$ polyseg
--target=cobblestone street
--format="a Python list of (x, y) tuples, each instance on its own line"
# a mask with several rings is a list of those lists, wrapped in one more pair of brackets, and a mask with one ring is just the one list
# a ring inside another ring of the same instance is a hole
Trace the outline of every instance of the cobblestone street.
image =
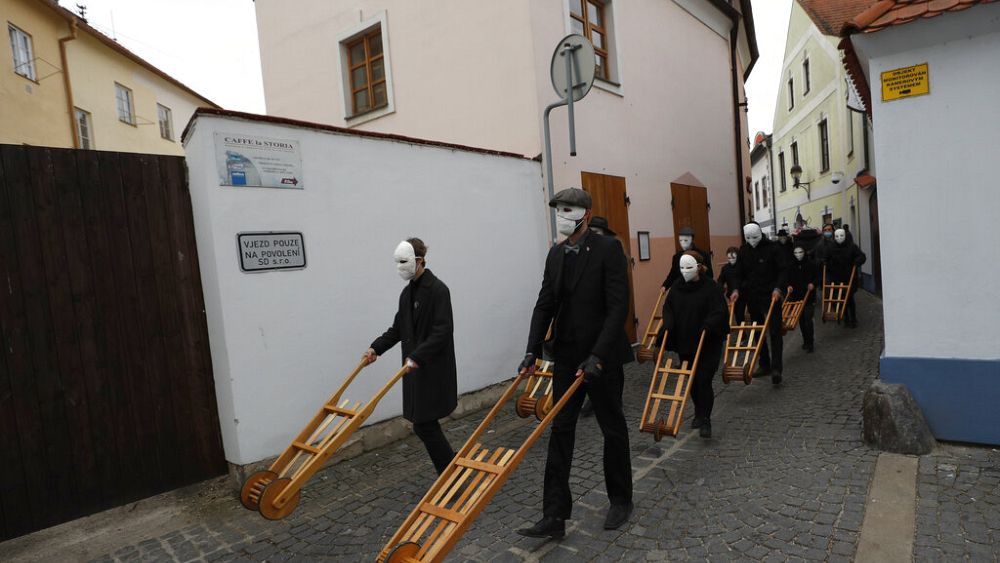
[[(652, 365), (628, 365), (625, 404), (631, 431), (636, 508), (628, 524), (616, 532), (602, 529), (607, 504), (600, 467), (600, 434), (594, 418), (581, 419), (571, 487), (578, 500), (565, 540), (558, 542), (522, 538), (513, 530), (540, 518), (545, 435), (452, 552), (451, 561), (593, 561), (678, 560), (851, 561), (856, 551), (868, 493), (878, 452), (861, 444), (861, 400), (868, 383), (876, 376), (882, 342), (879, 300), (859, 294), (860, 329), (817, 323), (817, 351), (809, 356), (800, 350), (800, 334), (785, 336), (785, 383), (775, 389), (767, 377), (750, 385), (716, 383), (717, 398), (713, 420), (714, 439), (703, 440), (685, 424), (678, 438), (655, 443), (650, 435), (636, 432)], [(418, 440), (413, 437), (324, 469), (304, 488), (299, 509), (284, 521), (269, 522), (243, 508), (231, 494), (198, 501), (197, 486), (191, 494), (196, 524), (162, 531), (154, 538), (121, 538), (120, 546), (96, 558), (100, 561), (286, 561), (295, 560), (372, 561), (431, 483), (432, 468)], [(990, 450), (943, 446), (920, 460), (915, 558), (919, 560), (996, 560), (998, 538), (987, 523), (996, 520), (1000, 506), (996, 452)], [(487, 442), (515, 446), (533, 426), (507, 410), (495, 423)], [(480, 412), (445, 425), (456, 448), (486, 413)]]

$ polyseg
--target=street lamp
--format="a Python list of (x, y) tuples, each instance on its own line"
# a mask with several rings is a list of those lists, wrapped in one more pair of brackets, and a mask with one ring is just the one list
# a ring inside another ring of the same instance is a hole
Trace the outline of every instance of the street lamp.
[(790, 170), (791, 175), (793, 179), (793, 187), (797, 188), (801, 187), (805, 189), (807, 193), (807, 199), (811, 199), (810, 186), (810, 182), (801, 182), (800, 180), (802, 173), (802, 169), (800, 165), (794, 164)]

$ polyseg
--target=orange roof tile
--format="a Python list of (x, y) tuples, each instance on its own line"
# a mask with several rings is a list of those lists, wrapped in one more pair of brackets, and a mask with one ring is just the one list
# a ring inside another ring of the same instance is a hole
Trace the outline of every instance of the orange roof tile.
[(997, 0), (880, 0), (844, 24), (841, 30), (841, 35), (848, 35), (854, 33), (872, 33), (889, 27), (906, 24), (917, 20), (935, 17), (944, 13), (964, 10), (979, 4), (991, 3)]
[(827, 35), (837, 36), (845, 24), (877, 2), (877, 0), (798, 0), (800, 5), (821, 32)]

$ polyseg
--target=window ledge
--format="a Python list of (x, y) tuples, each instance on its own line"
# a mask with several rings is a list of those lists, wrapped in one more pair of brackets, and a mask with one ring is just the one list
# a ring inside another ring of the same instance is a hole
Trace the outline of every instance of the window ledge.
[(374, 120), (389, 114), (394, 113), (394, 107), (392, 103), (344, 118), (347, 127), (352, 127)]
[(623, 86), (619, 83), (600, 78), (595, 78), (594, 82), (594, 86), (600, 89), (624, 98), (624, 93)]

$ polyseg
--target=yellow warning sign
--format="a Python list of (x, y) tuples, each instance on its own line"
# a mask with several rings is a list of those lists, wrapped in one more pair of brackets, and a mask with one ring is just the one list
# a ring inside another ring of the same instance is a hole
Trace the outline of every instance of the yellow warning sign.
[(881, 73), (882, 101), (891, 101), (903, 98), (927, 94), (929, 93), (929, 72), (927, 63), (888, 71)]

